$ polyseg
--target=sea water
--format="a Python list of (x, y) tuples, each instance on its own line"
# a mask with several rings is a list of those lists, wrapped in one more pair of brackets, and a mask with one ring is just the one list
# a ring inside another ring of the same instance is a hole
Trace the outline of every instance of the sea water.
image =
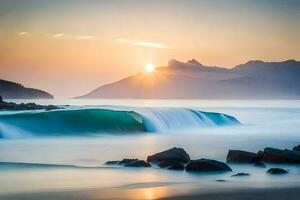
[[(91, 115), (78, 115), (73, 113), (63, 124), (69, 124), (67, 128), (60, 123), (65, 117), (40, 116), (42, 111), (0, 112), (0, 128), (2, 136), (0, 140), (0, 195), (57, 191), (84, 190), (97, 189), (104, 198), (120, 197), (106, 191), (112, 189), (129, 198), (137, 198), (150, 199), (184, 192), (207, 190), (226, 187), (281, 187), (300, 186), (300, 168), (296, 166), (281, 166), (291, 171), (288, 175), (279, 177), (267, 175), (265, 170), (274, 165), (267, 165), (267, 168), (256, 168), (250, 165), (231, 165), (233, 172), (224, 174), (195, 174), (182, 171), (172, 171), (161, 169), (155, 166), (147, 169), (135, 169), (106, 166), (102, 164), (109, 160), (120, 160), (124, 158), (132, 158), (145, 159), (150, 155), (174, 147), (183, 147), (190, 155), (191, 159), (206, 158), (225, 161), (228, 149), (238, 149), (256, 152), (266, 147), (285, 148), (291, 148), (300, 143), (300, 101), (199, 100), (125, 100), (107, 99), (105, 100), (34, 100), (40, 104), (70, 105), (65, 109), (75, 111), (97, 110), (101, 109), (116, 111), (129, 112), (131, 117), (125, 116), (122, 122), (132, 125), (141, 121), (140, 116), (146, 116), (153, 123), (144, 129), (137, 129), (133, 131), (117, 125), (117, 131), (99, 128), (96, 121), (90, 120)], [(230, 176), (238, 172), (249, 172), (251, 176), (235, 178)], [(205, 113), (219, 113), (217, 121)], [(16, 102), (33, 102), (30, 100), (9, 100)], [(32, 114), (39, 117), (32, 119), (28, 121)], [(84, 120), (84, 129), (78, 125)], [(90, 130), (91, 125), (98, 129)], [(220, 179), (228, 181), (222, 182), (215, 181)], [(139, 115), (131, 115), (133, 111)], [(201, 116), (195, 115), (200, 111)], [(219, 120), (225, 123), (219, 124)]]

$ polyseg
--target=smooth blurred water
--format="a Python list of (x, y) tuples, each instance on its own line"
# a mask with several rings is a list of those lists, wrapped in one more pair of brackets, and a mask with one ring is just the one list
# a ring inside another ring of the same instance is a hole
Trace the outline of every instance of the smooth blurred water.
[(153, 132), (160, 133), (165, 132), (192, 131), (207, 127), (230, 126), (239, 125), (238, 120), (231, 116), (222, 113), (206, 112), (191, 109), (181, 108), (165, 108), (143, 107), (105, 106), (99, 106), (80, 108), (73, 106), (72, 108), (68, 107), (62, 109), (52, 110), (18, 111), (13, 111), (0, 113), (0, 138), (38, 137), (39, 136), (80, 136), (84, 137), (107, 134), (110, 135), (122, 135), (140, 133), (148, 133)]
[[(101, 168), (64, 168), (56, 167), (44, 168), (0, 167), (0, 194), (41, 191), (55, 191), (71, 189), (131, 187), (133, 183), (137, 187), (153, 188), (144, 185), (141, 183), (170, 185), (176, 183), (181, 185), (187, 192), (189, 188), (214, 188), (225, 185), (214, 180), (218, 179), (225, 179), (229, 181), (228, 186), (233, 187), (242, 186), (249, 187), (296, 186), (300, 186), (300, 167), (282, 166), (291, 170), (289, 175), (278, 177), (273, 177), (266, 174), (267, 168), (255, 168), (251, 166), (231, 166), (235, 172), (249, 172), (252, 176), (235, 178), (229, 176), (233, 174), (198, 175), (182, 172), (175, 172), (156, 168), (144, 169), (111, 168), (103, 165), (106, 160), (117, 160), (125, 158), (134, 158), (145, 159), (149, 155), (175, 146), (184, 148), (190, 155), (192, 159), (207, 158), (225, 161), (228, 149), (237, 149), (255, 151), (261, 150), (265, 147), (290, 148), (300, 143), (300, 101), (249, 101), (193, 100), (114, 100), (37, 100), (36, 102), (42, 104), (69, 105), (73, 106), (86, 107), (102, 106), (106, 105), (115, 106), (152, 107), (166, 107), (191, 108), (204, 111), (225, 113), (235, 117), (243, 124), (239, 126), (204, 128), (191, 131), (177, 131), (165, 133), (143, 133), (131, 135), (123, 135), (111, 136), (107, 135), (92, 137), (65, 137), (9, 139), (0, 139), (0, 162), (15, 162), (61, 164)], [(164, 192), (174, 192), (172, 189)]]

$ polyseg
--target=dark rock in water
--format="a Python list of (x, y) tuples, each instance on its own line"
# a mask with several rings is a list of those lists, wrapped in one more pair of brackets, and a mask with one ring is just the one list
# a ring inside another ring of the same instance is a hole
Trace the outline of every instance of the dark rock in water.
[(260, 151), (257, 152), (257, 155), (261, 158), (263, 158), (264, 154), (264, 152), (260, 150)]
[(289, 171), (279, 168), (270, 168), (267, 172), (267, 173), (275, 175), (287, 174), (288, 172)]
[(184, 163), (176, 160), (175, 161), (173, 160), (164, 160), (162, 161), (157, 165), (162, 168), (167, 168), (174, 165), (181, 165)]
[(296, 151), (300, 151), (300, 145), (293, 147), (293, 150)]
[(172, 170), (184, 170), (184, 163), (182, 162), (171, 160), (164, 160), (160, 162), (158, 166), (162, 168), (166, 168)]
[(123, 165), (125, 167), (151, 167), (151, 165), (145, 161), (144, 160), (132, 159), (124, 159), (120, 161), (108, 161), (104, 164), (107, 165)]
[(296, 151), (288, 150), (282, 150), (274, 148), (266, 148), (264, 149), (263, 160), (264, 162), (273, 163), (292, 164), (300, 164), (300, 152)]
[(231, 176), (234, 177), (239, 177), (246, 176), (250, 176), (250, 174), (248, 173), (238, 173)]
[(168, 150), (152, 155), (148, 156), (147, 161), (148, 162), (157, 162), (157, 163), (162, 161), (165, 160), (179, 161), (180, 162), (186, 163), (190, 161), (190, 156), (186, 153), (184, 149), (180, 148), (178, 148), (174, 147), (174, 148)]
[(16, 103), (0, 101), (0, 110), (40, 110), (44, 109), (46, 110), (61, 109), (60, 107), (52, 105), (48, 105), (46, 106), (42, 105), (38, 105), (34, 103), (24, 103), (16, 104)]
[(173, 165), (167, 169), (171, 170), (184, 170), (184, 165), (180, 164), (176, 164), (174, 165)]
[(226, 180), (222, 179), (218, 179), (215, 181), (220, 182), (229, 182)]
[(134, 161), (138, 161), (138, 159), (124, 159), (118, 163), (120, 164), (118, 165), (124, 165)]
[(196, 160), (192, 160), (188, 163), (186, 167), (186, 171), (203, 172), (221, 172), (232, 171), (232, 169), (225, 163), (214, 160), (206, 159), (200, 159)]
[(121, 162), (119, 161), (108, 161), (103, 164), (107, 165), (117, 165)]
[(3, 99), (1, 95), (0, 97), (0, 103), (4, 102), (3, 101)]
[(45, 107), (45, 110), (49, 111), (50, 110), (58, 109), (59, 107), (53, 105), (49, 105)]
[(227, 163), (255, 163), (260, 161), (261, 159), (261, 158), (258, 154), (251, 152), (244, 151), (240, 150), (229, 150), (227, 156)]
[(135, 160), (133, 161), (132, 161), (124, 165), (126, 167), (152, 167), (150, 166), (152, 165), (147, 162), (143, 160)]
[(258, 162), (254, 164), (255, 167), (259, 167), (264, 168), (266, 167), (264, 163), (260, 162)]

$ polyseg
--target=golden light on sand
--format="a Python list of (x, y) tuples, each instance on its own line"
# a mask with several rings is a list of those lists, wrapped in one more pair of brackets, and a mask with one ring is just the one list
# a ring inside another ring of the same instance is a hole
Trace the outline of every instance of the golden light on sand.
[(145, 67), (145, 71), (148, 73), (152, 73), (155, 69), (154, 65), (152, 64), (147, 64)]
[(125, 194), (122, 194), (129, 199), (133, 199), (136, 200), (136, 199), (141, 200), (139, 199), (150, 200), (157, 199), (169, 196), (172, 194), (169, 187), (165, 187), (164, 186), (160, 187), (150, 187), (134, 189), (125, 190)]

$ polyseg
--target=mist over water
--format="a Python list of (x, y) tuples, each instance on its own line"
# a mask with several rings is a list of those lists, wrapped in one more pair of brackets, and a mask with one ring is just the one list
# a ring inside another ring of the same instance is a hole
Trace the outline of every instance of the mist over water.
[[(228, 149), (238, 149), (256, 152), (268, 146), (279, 148), (291, 148), (300, 143), (300, 101), (228, 101), (174, 100), (53, 100), (38, 100), (37, 103), (63, 105), (69, 104), (68, 110), (92, 110), (103, 109), (121, 111), (129, 120), (124, 120), (128, 123), (140, 124), (140, 117), (146, 117), (151, 118), (152, 126), (145, 126), (149, 131), (137, 131), (133, 134), (126, 134), (127, 130), (122, 128), (123, 134), (95, 134), (90, 137), (74, 134), (54, 136), (50, 135), (39, 135), (41, 128), (45, 128), (49, 131), (56, 124), (52, 121), (47, 121), (47, 127), (42, 122), (34, 123), (30, 126), (42, 124), (39, 128), (35, 129), (26, 128), (26, 123), (22, 119), (23, 126), (15, 126), (11, 123), (7, 127), (4, 118), (0, 118), (0, 130), (13, 137), (9, 139), (4, 138), (0, 139), (0, 162), (39, 163), (61, 165), (68, 165), (94, 168), (54, 167), (37, 166), (25, 167), (13, 164), (0, 164), (0, 194), (40, 191), (56, 191), (69, 189), (106, 188), (151, 187), (147, 185), (165, 185), (172, 187), (185, 188), (187, 192), (194, 187), (210, 189), (224, 187), (220, 184), (215, 182), (216, 178), (229, 180), (228, 187), (246, 186), (266, 187), (300, 185), (300, 172), (299, 167), (283, 166), (290, 170), (290, 174), (281, 178), (271, 177), (265, 173), (266, 169), (232, 165), (234, 172), (250, 172), (251, 176), (240, 179), (231, 178), (229, 174), (207, 175), (196, 175), (185, 172), (174, 172), (156, 168), (148, 169), (137, 169), (112, 168), (102, 165), (108, 160), (119, 160), (125, 158), (134, 158), (145, 159), (149, 155), (175, 146), (184, 148), (190, 155), (192, 159), (207, 158), (225, 161)], [(235, 123), (219, 126), (216, 122), (211, 126), (213, 119), (200, 118), (195, 111), (199, 112), (209, 118), (206, 112), (219, 113), (225, 113), (215, 115), (228, 124), (228, 119), (224, 120), (228, 115), (236, 118), (241, 124), (237, 125), (233, 118), (228, 118)], [(86, 128), (91, 123), (96, 126), (97, 124), (86, 119)], [(83, 120), (79, 120), (69, 126), (76, 126)], [(2, 112), (2, 116), (14, 113), (9, 112)], [(138, 113), (132, 116), (128, 112)], [(193, 126), (193, 130), (186, 128)], [(31, 113), (40, 113), (36, 111)]]

